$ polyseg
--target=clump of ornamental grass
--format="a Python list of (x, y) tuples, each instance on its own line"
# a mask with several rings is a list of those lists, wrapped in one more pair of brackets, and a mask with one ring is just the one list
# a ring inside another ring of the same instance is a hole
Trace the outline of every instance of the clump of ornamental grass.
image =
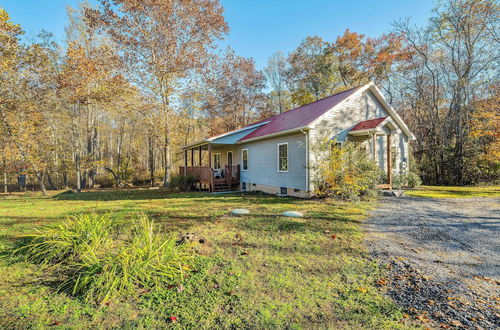
[(23, 240), (22, 246), (14, 252), (23, 255), (27, 261), (42, 264), (59, 264), (74, 261), (90, 253), (95, 254), (107, 247), (112, 243), (112, 237), (119, 222), (109, 215), (87, 214), (82, 214), (70, 217), (65, 221), (56, 225), (50, 225), (44, 227), (33, 234), (20, 235)]
[(43, 264), (59, 266), (54, 270), (67, 277), (59, 289), (73, 295), (82, 297), (88, 302), (103, 303), (113, 298), (137, 295), (141, 292), (151, 291), (182, 282), (194, 259), (188, 245), (178, 243), (174, 235), (164, 236), (157, 231), (153, 222), (145, 216), (141, 216), (129, 222), (129, 225), (108, 215), (83, 214), (70, 218), (60, 225), (45, 227), (36, 234), (24, 235), (25, 244), (15, 252), (22, 253), (28, 261)]
[(71, 294), (83, 296), (87, 300), (96, 301), (101, 303), (118, 296), (132, 296), (141, 291), (151, 291), (181, 282), (186, 274), (190, 269), (193, 257), (186, 244), (178, 244), (175, 236), (171, 235), (166, 238), (155, 231), (154, 222), (143, 216), (139, 220), (129, 240), (116, 251), (112, 251), (101, 257), (91, 254), (86, 255), (75, 267), (74, 275), (65, 283), (65, 287), (71, 290)]

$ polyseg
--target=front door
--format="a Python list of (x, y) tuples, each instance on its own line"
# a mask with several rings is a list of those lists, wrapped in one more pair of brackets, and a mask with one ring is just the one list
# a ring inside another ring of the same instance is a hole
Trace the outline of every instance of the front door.
[(231, 168), (233, 159), (233, 155), (232, 151), (229, 151), (227, 154), (227, 164), (229, 168), (230, 166)]

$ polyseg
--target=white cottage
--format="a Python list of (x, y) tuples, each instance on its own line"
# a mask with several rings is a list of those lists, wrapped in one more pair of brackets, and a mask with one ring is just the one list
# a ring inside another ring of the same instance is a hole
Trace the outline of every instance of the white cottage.
[(397, 113), (386, 101), (374, 83), (368, 83), (249, 125), (237, 130), (211, 137), (184, 147), (184, 165), (180, 169), (180, 174), (195, 176), (203, 184), (207, 185), (210, 191), (236, 190), (249, 191), (261, 191), (269, 193), (303, 197), (309, 196), (313, 188), (311, 183), (312, 175), (311, 170), (315, 155), (310, 146), (320, 133), (328, 132), (330, 137), (341, 143), (352, 140), (364, 144), (376, 163), (388, 174), (389, 181), (393, 173), (405, 173), (408, 168), (408, 142), (415, 137)]

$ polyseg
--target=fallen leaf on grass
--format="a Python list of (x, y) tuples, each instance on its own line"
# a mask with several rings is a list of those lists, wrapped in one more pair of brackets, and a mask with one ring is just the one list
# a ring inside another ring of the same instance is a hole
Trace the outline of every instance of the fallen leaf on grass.
[(363, 287), (358, 287), (357, 289), (358, 291), (363, 293), (367, 293), (367, 289)]
[(377, 282), (377, 284), (382, 285), (386, 285), (388, 284), (388, 280), (381, 278), (383, 279), (379, 279)]

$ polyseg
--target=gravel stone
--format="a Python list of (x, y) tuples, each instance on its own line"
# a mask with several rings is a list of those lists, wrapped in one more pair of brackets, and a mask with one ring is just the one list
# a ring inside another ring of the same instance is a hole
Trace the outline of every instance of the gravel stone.
[(432, 325), (437, 327), (445, 325), (455, 328), (488, 329), (496, 329), (500, 327), (499, 301), (500, 289), (500, 198), (469, 198), (439, 199), (408, 197), (395, 198), (384, 198), (380, 207), (372, 213), (366, 224), (367, 238), (366, 243), (373, 257), (388, 269), (388, 277), (387, 294), (414, 316), (424, 313), (430, 317)]

